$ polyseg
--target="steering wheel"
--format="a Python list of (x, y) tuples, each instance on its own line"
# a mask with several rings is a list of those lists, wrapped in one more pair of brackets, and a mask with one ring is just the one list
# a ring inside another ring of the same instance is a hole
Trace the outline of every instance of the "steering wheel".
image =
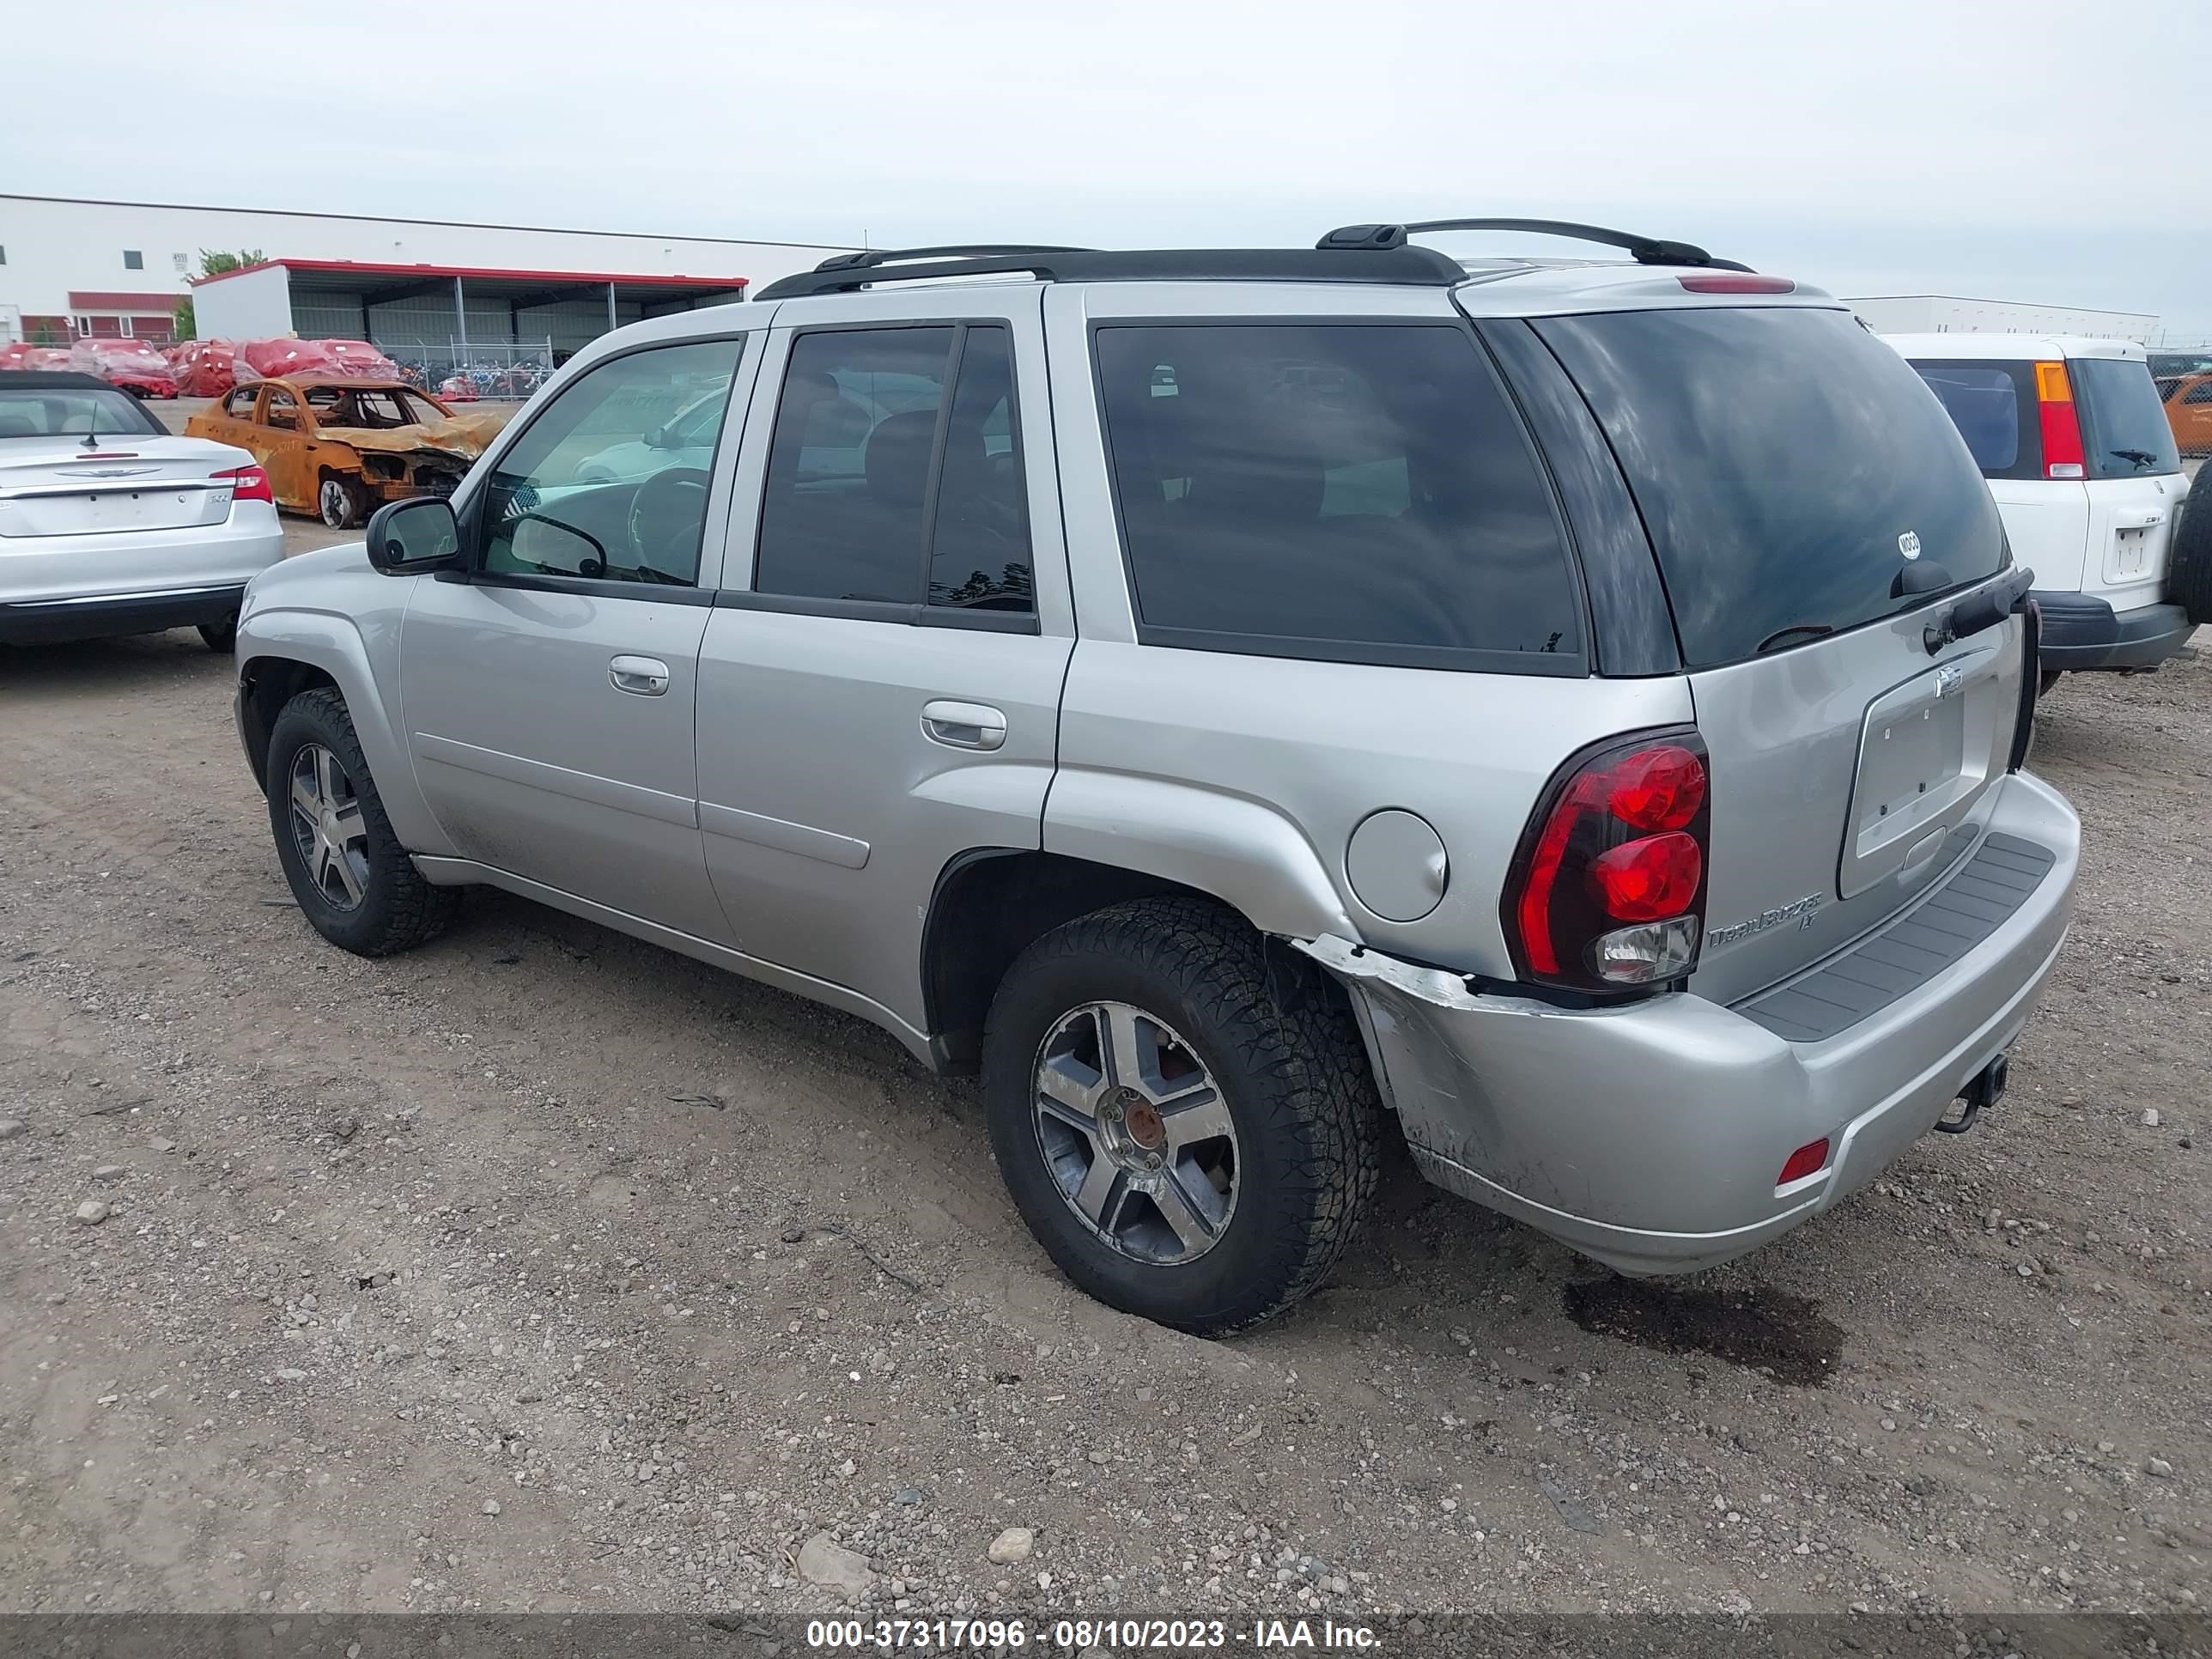
[(633, 494), (626, 527), (641, 568), (672, 580), (685, 580), (676, 574), (693, 562), (703, 528), (710, 479), (705, 469), (678, 466), (659, 472), (641, 482)]

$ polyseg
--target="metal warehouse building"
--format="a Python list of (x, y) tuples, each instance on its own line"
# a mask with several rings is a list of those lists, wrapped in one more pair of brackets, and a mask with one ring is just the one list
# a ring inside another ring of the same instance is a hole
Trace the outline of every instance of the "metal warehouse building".
[[(395, 342), (443, 349), (547, 342), (570, 350), (609, 326), (669, 308), (724, 301), (848, 249), (830, 246), (0, 194), (0, 339), (65, 343), (75, 336), (169, 339), (177, 301), (192, 295), (202, 337), (246, 333), (362, 337), (365, 318)], [(261, 252), (276, 276), (191, 286), (203, 250)], [(284, 283), (281, 303), (268, 284)]]
[(2028, 333), (2106, 338), (2148, 343), (2159, 326), (2156, 315), (1937, 295), (1892, 295), (1849, 298), (1844, 301), (1880, 333), (1955, 332)]

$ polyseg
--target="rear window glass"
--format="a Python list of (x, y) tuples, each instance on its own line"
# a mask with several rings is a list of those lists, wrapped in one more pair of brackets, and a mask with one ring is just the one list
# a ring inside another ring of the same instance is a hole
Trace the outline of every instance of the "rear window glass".
[(2066, 364), (2081, 420), (2087, 476), (2092, 478), (2130, 477), (2179, 471), (2179, 457), (2172, 431), (2145, 363), (2125, 359), (2073, 358)]
[(2032, 362), (1913, 360), (1912, 365), (1949, 414), (1986, 479), (2034, 479), (2043, 477), (2039, 420)]
[(1933, 594), (1899, 597), (1899, 573), (1909, 557), (1936, 563), (1956, 586), (1989, 577), (2002, 567), (2005, 540), (1993, 501), (1953, 422), (1911, 367), (1843, 312), (1796, 307), (1656, 310), (1546, 320), (1536, 326), (1583, 390), (1620, 459), (1660, 558), (1686, 663), (1700, 668), (1735, 662), (1928, 604)]
[(143, 435), (164, 430), (127, 392), (105, 388), (11, 388), (0, 389), (0, 439), (67, 436), (86, 434)]
[(1517, 672), (1581, 672), (1579, 600), (1547, 483), (1487, 362), (1466, 331), (1449, 325), (1148, 325), (1103, 326), (1097, 333), (1097, 362), (1126, 546), (1144, 638), (1148, 643), (1331, 659)]

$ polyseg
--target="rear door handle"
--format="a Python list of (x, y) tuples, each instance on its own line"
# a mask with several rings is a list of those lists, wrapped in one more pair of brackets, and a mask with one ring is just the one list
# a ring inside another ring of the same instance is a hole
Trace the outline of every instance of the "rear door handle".
[(610, 682), (617, 690), (638, 696), (658, 696), (665, 695), (670, 688), (671, 674), (668, 665), (659, 659), (633, 655), (617, 655), (611, 660), (609, 671)]
[(990, 706), (936, 699), (926, 704), (921, 713), (922, 731), (931, 740), (947, 746), (975, 750), (995, 750), (1003, 745), (1008, 731), (1003, 712)]

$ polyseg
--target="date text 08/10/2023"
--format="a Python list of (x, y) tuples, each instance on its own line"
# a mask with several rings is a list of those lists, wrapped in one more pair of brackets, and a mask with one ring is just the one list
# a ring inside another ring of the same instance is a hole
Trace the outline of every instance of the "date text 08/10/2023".
[(821, 1620), (809, 1621), (805, 1636), (810, 1649), (823, 1650), (1004, 1652), (1030, 1647), (1077, 1653), (1097, 1649), (1177, 1651), (1242, 1647), (1260, 1650), (1309, 1649), (1372, 1652), (1382, 1648), (1381, 1638), (1370, 1626), (1304, 1620), (1255, 1620), (1236, 1627), (1221, 1620), (1064, 1619), (1035, 1628), (1018, 1619)]

